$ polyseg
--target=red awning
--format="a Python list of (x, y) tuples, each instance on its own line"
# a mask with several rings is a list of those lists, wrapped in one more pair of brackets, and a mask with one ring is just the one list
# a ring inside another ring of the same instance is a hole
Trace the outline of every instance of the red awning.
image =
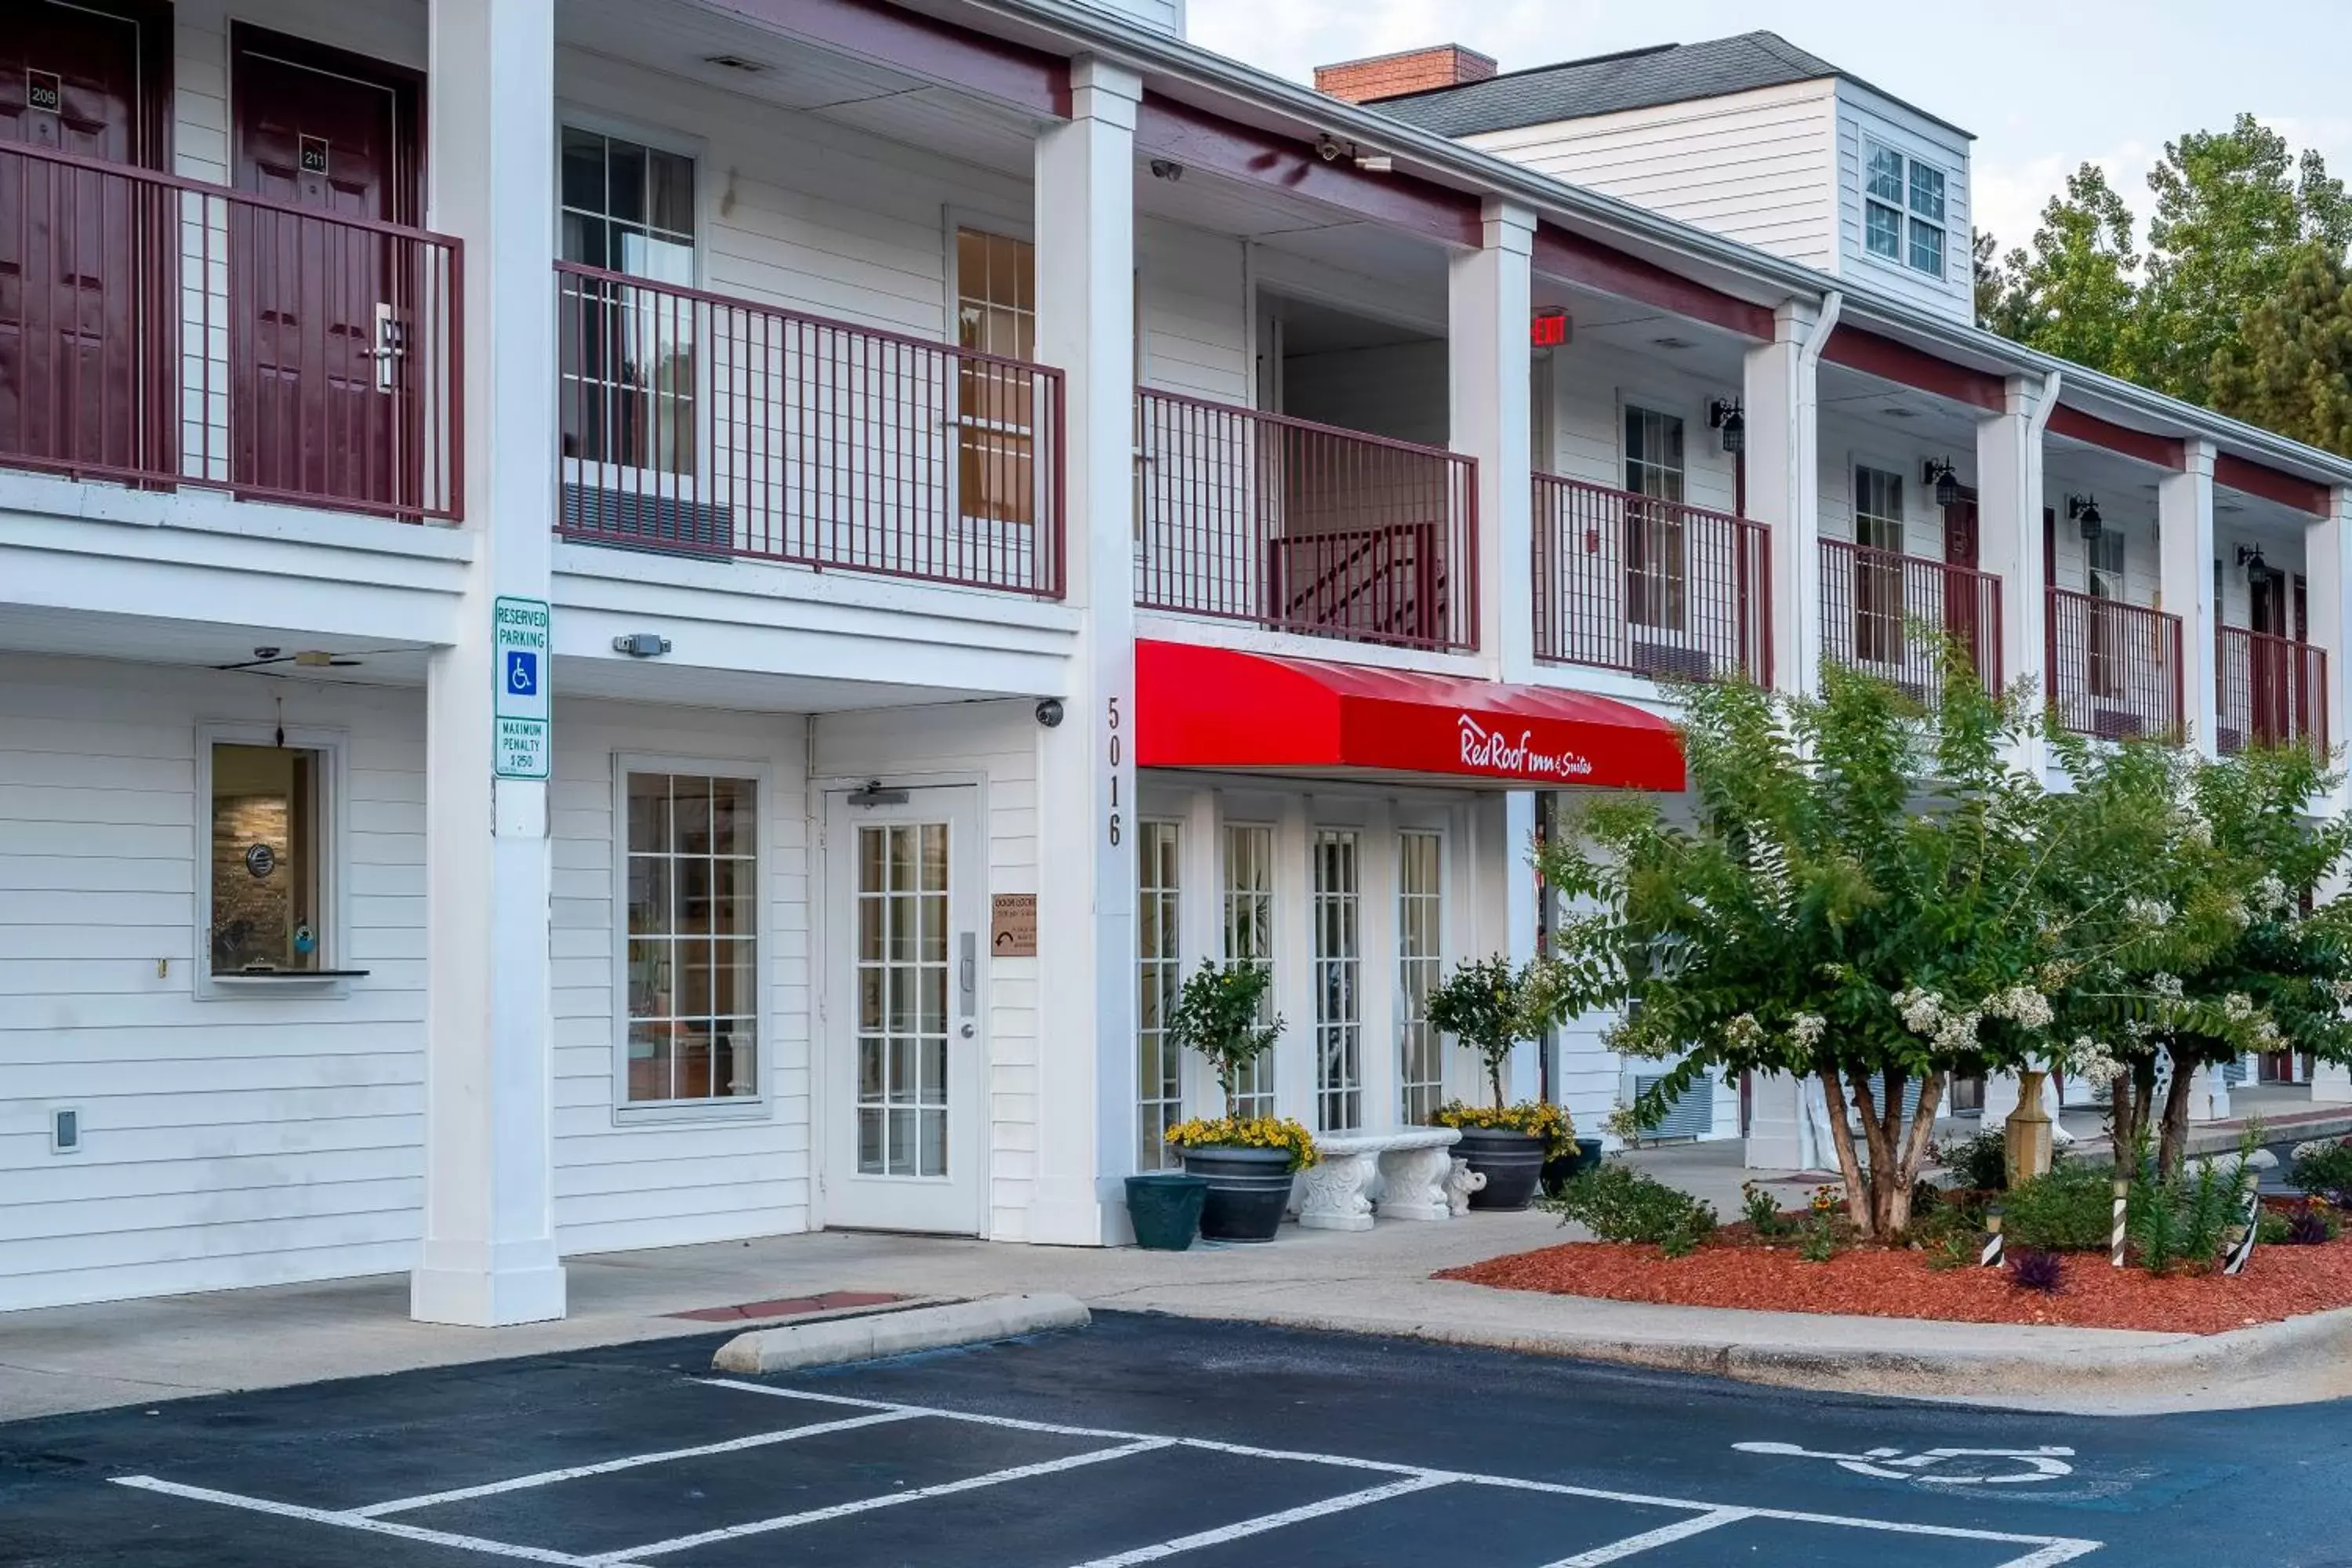
[(1593, 695), (1457, 677), (1271, 656), (1216, 647), (1139, 640), (1136, 647), (1139, 764), (1339, 776), (1363, 773), (1417, 775), (1460, 785), (1628, 788), (1677, 793), (1685, 783), (1678, 740), (1670, 722), (1634, 706)]

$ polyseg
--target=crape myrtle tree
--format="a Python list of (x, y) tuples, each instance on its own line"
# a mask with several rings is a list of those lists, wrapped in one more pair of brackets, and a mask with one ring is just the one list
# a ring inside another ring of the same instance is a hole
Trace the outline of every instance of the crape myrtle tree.
[(2178, 1169), (2185, 1147), (2189, 1090), (2183, 1085), (2197, 1068), (2231, 1060), (2243, 1050), (2294, 1050), (2332, 1061), (2352, 1060), (2352, 1027), (2344, 1016), (2352, 993), (2352, 900), (2331, 898), (2352, 847), (2352, 823), (2311, 814), (2337, 782), (2316, 752), (2300, 747), (2250, 751), (2194, 767), (2185, 809), (2191, 836), (2208, 837), (2227, 865), (2237, 906), (2229, 912), (2235, 934), (2207, 959), (2164, 982), (2178, 1002), (2153, 1014), (2145, 1031), (2167, 1054), (2173, 1074), (2158, 1139), (2164, 1169)]
[(2195, 1074), (2252, 1051), (2291, 1049), (2334, 1061), (2352, 1060), (2352, 1030), (2344, 1005), (2352, 996), (2352, 901), (2322, 902), (2352, 849), (2352, 825), (2311, 814), (2336, 783), (2314, 750), (2249, 751), (2213, 762), (2154, 741), (2097, 746), (2078, 737), (2053, 734), (2053, 742), (2075, 787), (2051, 799), (2054, 852), (2045, 859), (2044, 907), (2063, 912), (2076, 937), (2050, 989), (2060, 1062), (2108, 1088), (2116, 1147), (2134, 1147), (2155, 1121), (2159, 1168), (2177, 1172), (2183, 1159)]
[[(2045, 799), (2038, 784), (2008, 764), (2006, 746), (2025, 722), (2022, 693), (1987, 693), (1965, 655), (1947, 651), (1933, 713), (1890, 683), (1832, 665), (1817, 700), (1730, 684), (1690, 689), (1684, 728), (1691, 821), (1672, 821), (1654, 801), (1597, 797), (1538, 854), (1549, 883), (1596, 911), (1567, 926), (1564, 942), (1614, 966), (1625, 1011), (1612, 1043), (1629, 1056), (1678, 1061), (1632, 1111), (1649, 1122), (1694, 1081), (1749, 1071), (1788, 1073), (1821, 1082), (1853, 1223), (1864, 1237), (1893, 1238), (1908, 1227), (1914, 1182), (1927, 1152), (1946, 1074), (2008, 1070), (2051, 1050), (2044, 970), (2068, 933), (2042, 906)], [(1905, 1114), (1906, 1089), (1921, 1085), (1916, 1109)]]
[[(2043, 859), (2043, 902), (2073, 932), (2069, 951), (2051, 961), (2048, 994), (2053, 1008), (2053, 1064), (2107, 1091), (2115, 1147), (2135, 1148), (2148, 1130), (2159, 1085), (2159, 1067), (2176, 1042), (2182, 1048), (2167, 1090), (2165, 1123), (2184, 1131), (2195, 1066), (2204, 1063), (2206, 1043), (2226, 1058), (2264, 1038), (2265, 1021), (2183, 981), (2208, 973), (2245, 932), (2248, 893), (2262, 874), (2222, 847), (2195, 800), (2205, 765), (2193, 752), (2159, 739), (2096, 743), (2052, 725), (2049, 739), (2074, 787), (2050, 796), (2046, 821), (2053, 849)], [(2168, 1139), (2166, 1155), (2177, 1161), (2180, 1142)]]

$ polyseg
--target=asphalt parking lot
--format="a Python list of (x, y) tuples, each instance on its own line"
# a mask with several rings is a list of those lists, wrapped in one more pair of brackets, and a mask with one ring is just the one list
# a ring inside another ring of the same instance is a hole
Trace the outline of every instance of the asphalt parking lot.
[(763, 1380), (709, 1373), (710, 1339), (418, 1373), (0, 1426), (0, 1561), (11, 1564), (635, 1564), (1002, 1565), (1005, 1568), (1472, 1563), (1503, 1568), (1774, 1563), (2035, 1568), (2091, 1556), (2149, 1563), (2344, 1564), (2348, 1428), (2341, 1407), (2107, 1421), (1797, 1394), (1475, 1351), (1156, 1318), (1104, 1316), (1088, 1331)]

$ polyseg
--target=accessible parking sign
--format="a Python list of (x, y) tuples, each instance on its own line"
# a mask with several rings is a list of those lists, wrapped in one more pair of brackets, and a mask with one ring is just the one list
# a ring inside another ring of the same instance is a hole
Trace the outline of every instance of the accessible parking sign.
[(547, 602), (500, 595), (494, 604), (494, 773), (499, 778), (544, 780), (549, 777), (551, 711), (548, 680), (551, 661), (551, 610)]

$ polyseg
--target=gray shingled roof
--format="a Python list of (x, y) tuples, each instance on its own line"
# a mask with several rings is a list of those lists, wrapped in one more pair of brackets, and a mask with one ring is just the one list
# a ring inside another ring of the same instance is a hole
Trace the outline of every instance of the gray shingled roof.
[[(1843, 78), (1899, 103), (1904, 102), (1767, 30), (1690, 45), (1667, 45), (1507, 73), (1475, 82), (1370, 101), (1364, 106), (1450, 138), (1719, 96), (1821, 79)], [(1904, 105), (1963, 135), (1970, 134), (1914, 105)]]

